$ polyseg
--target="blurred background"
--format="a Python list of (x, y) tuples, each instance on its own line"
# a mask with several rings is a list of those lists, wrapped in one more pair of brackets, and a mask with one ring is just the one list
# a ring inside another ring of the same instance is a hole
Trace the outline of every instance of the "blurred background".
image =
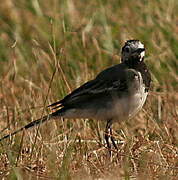
[(178, 0), (99, 0), (94, 1), (88, 0), (26, 0), (7, 0), (0, 3), (0, 110), (0, 136), (10, 133), (31, 121), (50, 111), (44, 107), (53, 102), (62, 98), (68, 93), (85, 82), (95, 77), (97, 73), (109, 66), (120, 63), (120, 51), (125, 41), (131, 39), (138, 39), (145, 44), (146, 50), (145, 62), (149, 66), (152, 76), (152, 86), (145, 107), (132, 121), (118, 124), (114, 127), (116, 139), (124, 141), (119, 147), (119, 153), (114, 154), (112, 160), (108, 161), (107, 150), (104, 146), (103, 137), (104, 123), (90, 119), (82, 120), (50, 121), (38, 128), (19, 134), (14, 138), (3, 141), (0, 145), (0, 176), (8, 179), (29, 177), (34, 179), (39, 178), (58, 179), (95, 179), (100, 178), (106, 179), (129, 178), (134, 177), (142, 179), (146, 177), (153, 178), (158, 177), (162, 180), (163, 176), (168, 179), (176, 178), (178, 173), (178, 131), (177, 108), (178, 94)]

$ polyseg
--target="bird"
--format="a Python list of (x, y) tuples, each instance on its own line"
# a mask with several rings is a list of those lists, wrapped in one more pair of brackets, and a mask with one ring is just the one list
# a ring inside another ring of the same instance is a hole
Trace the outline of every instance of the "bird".
[(49, 119), (64, 118), (70, 119), (71, 118), (91, 118), (103, 121), (107, 124), (106, 125), (104, 136), (106, 143), (108, 149), (111, 149), (112, 144), (117, 150), (117, 146), (115, 142), (115, 139), (112, 134), (112, 127), (114, 123), (119, 123), (125, 121), (134, 117), (142, 108), (146, 100), (150, 87), (151, 79), (151, 75), (147, 66), (144, 61), (145, 53), (145, 49), (144, 45), (139, 40), (135, 39), (131, 39), (126, 41), (121, 51), (121, 63), (109, 67), (98, 74), (94, 79), (90, 80), (74, 90), (62, 99), (54, 103), (49, 105), (48, 108), (52, 108), (53, 112), (39, 119), (33, 121), (21, 128), (1, 138), (0, 141), (1, 141), (14, 135), (23, 130), (25, 130), (37, 125), (43, 123)]

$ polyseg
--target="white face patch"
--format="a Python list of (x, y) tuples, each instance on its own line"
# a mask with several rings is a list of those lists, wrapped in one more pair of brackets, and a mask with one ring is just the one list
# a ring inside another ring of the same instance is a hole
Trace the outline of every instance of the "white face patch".
[(138, 48), (144, 48), (144, 46), (140, 41), (138, 44)]
[(141, 56), (140, 60), (142, 61), (142, 60), (145, 55), (145, 51), (144, 51), (142, 52), (141, 52), (140, 56)]
[[(140, 61), (142, 61), (142, 60), (145, 55), (145, 51), (143, 51), (142, 53), (141, 51), (140, 57), (141, 55)], [(144, 46), (140, 41), (138, 44), (138, 48), (144, 48)]]

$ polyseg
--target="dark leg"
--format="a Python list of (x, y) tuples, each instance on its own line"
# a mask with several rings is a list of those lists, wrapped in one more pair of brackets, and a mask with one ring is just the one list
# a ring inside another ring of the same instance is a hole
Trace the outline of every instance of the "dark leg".
[(112, 143), (115, 149), (118, 150), (118, 148), (115, 142), (115, 139), (113, 135), (112, 134), (112, 128), (110, 126), (110, 135)]
[(105, 131), (105, 137), (106, 143), (110, 153), (111, 155), (111, 144), (109, 142), (109, 138), (110, 138), (113, 145), (116, 150), (118, 150), (117, 146), (115, 142), (115, 139), (112, 135), (112, 130), (111, 125), (112, 127), (112, 122), (113, 121), (109, 120), (108, 119)]
[(111, 151), (111, 144), (109, 143), (110, 133), (109, 134), (110, 121), (107, 121), (107, 124), (105, 130), (105, 138), (107, 146), (108, 149), (111, 154), (110, 149)]

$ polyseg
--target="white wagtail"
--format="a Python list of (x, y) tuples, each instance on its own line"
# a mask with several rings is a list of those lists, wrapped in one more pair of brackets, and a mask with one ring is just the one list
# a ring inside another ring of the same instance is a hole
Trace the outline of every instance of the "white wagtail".
[(108, 147), (110, 150), (111, 146), (109, 140), (110, 138), (114, 147), (117, 148), (115, 141), (112, 135), (112, 131), (111, 127), (113, 122), (118, 122), (126, 120), (134, 116), (142, 107), (146, 99), (150, 85), (151, 77), (147, 67), (144, 62), (145, 49), (143, 44), (138, 40), (128, 40), (125, 44), (122, 49), (121, 56), (121, 63), (106, 69), (97, 75), (96, 78), (87, 82), (69, 94), (61, 100), (54, 103), (48, 106), (55, 110), (55, 112), (34, 121), (14, 132), (1, 138), (0, 141), (13, 135), (25, 129), (27, 129), (44, 122), (50, 118), (60, 118), (60, 117), (69, 119), (70, 118), (91, 118), (103, 120), (107, 122), (105, 133), (105, 139)]

